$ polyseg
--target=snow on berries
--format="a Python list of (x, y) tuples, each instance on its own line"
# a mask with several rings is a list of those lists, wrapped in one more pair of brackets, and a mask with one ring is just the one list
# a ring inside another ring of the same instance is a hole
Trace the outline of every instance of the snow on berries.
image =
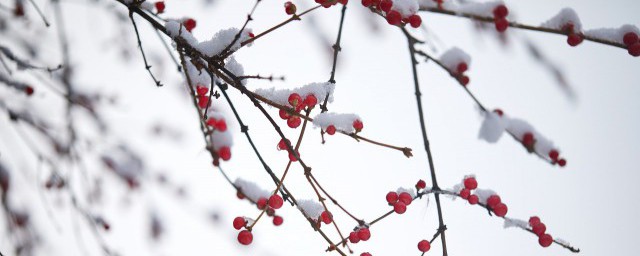
[(541, 24), (541, 27), (560, 30), (567, 35), (567, 43), (571, 46), (576, 46), (582, 42), (583, 40), (582, 24), (577, 14), (574, 9), (568, 8), (564, 8), (556, 15), (547, 21)]
[(634, 25), (627, 24), (617, 28), (603, 28), (588, 30), (583, 33), (589, 36), (595, 38), (618, 43), (623, 44), (627, 47), (628, 53), (632, 56), (636, 57), (640, 56), (640, 40), (638, 40), (640, 33), (640, 29)]
[(413, 199), (416, 195), (413, 189), (398, 188), (395, 192), (393, 191), (388, 192), (386, 196), (386, 200), (389, 205), (393, 207), (394, 212), (398, 214), (402, 214), (406, 212), (406, 207), (412, 203)]
[(239, 193), (253, 202), (258, 202), (262, 198), (264, 198), (266, 204), (266, 198), (270, 197), (270, 192), (259, 187), (256, 183), (242, 179), (243, 178), (237, 178), (234, 182), (234, 186), (237, 188)]
[(276, 90), (275, 88), (265, 89), (259, 89), (255, 90), (255, 93), (276, 103), (283, 106), (289, 107), (294, 110), (279, 109), (279, 115), (283, 120), (287, 120), (288, 127), (297, 128), (301, 122), (300, 118), (296, 116), (293, 112), (300, 114), (303, 109), (313, 109), (317, 104), (319, 99), (325, 99), (328, 95), (327, 102), (333, 102), (333, 91), (335, 88), (335, 84), (329, 83), (312, 83), (304, 86), (292, 89), (282, 89)]
[(313, 200), (302, 199), (297, 201), (298, 203), (298, 207), (305, 215), (313, 220), (319, 225), (319, 223), (323, 221), (321, 217), (321, 216), (325, 211), (323, 205)]
[(398, 26), (402, 26), (408, 24), (413, 27), (416, 28), (420, 27), (422, 20), (420, 16), (417, 13), (419, 9), (419, 5), (417, 0), (362, 0), (362, 6), (370, 8), (375, 8), (383, 13), (387, 21), (391, 25)]
[[(315, 116), (313, 122), (314, 126), (319, 127), (328, 133), (333, 130), (340, 131), (348, 133), (360, 132), (364, 126), (362, 120), (358, 115), (354, 114), (341, 114), (330, 112), (325, 112)], [(333, 126), (333, 128), (329, 129), (330, 126)]]
[(417, 245), (419, 251), (424, 253), (425, 252), (429, 251), (431, 247), (430, 242), (427, 240), (421, 240)]
[(439, 60), (442, 64), (450, 73), (453, 76), (465, 87), (469, 82), (469, 77), (464, 74), (468, 69), (470, 64), (471, 59), (469, 55), (465, 52), (457, 47), (453, 47), (442, 54)]

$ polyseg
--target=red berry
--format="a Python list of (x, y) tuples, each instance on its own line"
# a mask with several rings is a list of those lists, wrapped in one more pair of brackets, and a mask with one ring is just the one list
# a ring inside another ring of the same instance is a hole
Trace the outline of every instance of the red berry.
[(500, 217), (504, 217), (508, 211), (508, 207), (503, 203), (498, 203), (494, 208), (493, 206), (493, 210), (495, 214), (496, 215)]
[(31, 86), (26, 86), (24, 89), (24, 91), (27, 96), (31, 96), (34, 92), (34, 88)]
[(256, 203), (258, 208), (258, 209), (262, 210), (266, 208), (267, 204), (267, 198), (261, 197), (261, 199), (260, 197)]
[(221, 132), (223, 132), (227, 130), (227, 126), (225, 121), (226, 120), (222, 119), (216, 122), (214, 126), (215, 129)]
[(496, 30), (499, 32), (503, 32), (506, 31), (509, 25), (509, 22), (504, 18), (496, 18), (494, 21)]
[(286, 1), (284, 5), (286, 14), (291, 15), (295, 14), (297, 9), (295, 4), (291, 3), (293, 2), (288, 1), (287, 3)]
[(556, 150), (554, 149), (549, 151), (548, 155), (552, 160), (557, 161), (559, 156), (559, 152)]
[(464, 199), (468, 199), (470, 195), (470, 193), (471, 193), (469, 189), (465, 188), (463, 189), (459, 192), (460, 197)]
[(386, 196), (386, 200), (389, 204), (393, 204), (397, 202), (398, 200), (398, 194), (396, 192), (390, 191), (392, 192), (388, 192)]
[(349, 236), (349, 241), (354, 244), (359, 242), (360, 240), (360, 239), (357, 232), (351, 232)]
[(344, 5), (346, 5), (348, 2), (348, 0), (338, 0), (338, 2)]
[(471, 79), (467, 76), (462, 76), (461, 75), (460, 80), (461, 85), (465, 86), (469, 84), (470, 80)]
[(508, 8), (504, 5), (500, 5), (496, 7), (495, 7), (493, 11), (494, 17), (497, 18), (505, 18), (508, 14), (509, 13)]
[(288, 112), (288, 111), (284, 109), (280, 109), (279, 111), (279, 115), (281, 119), (285, 120), (290, 118), (291, 117)]
[(398, 12), (394, 10), (392, 10), (388, 12), (386, 16), (387, 22), (392, 25), (400, 25), (401, 23), (401, 14)]
[(366, 252), (363, 253), (362, 252), (360, 256), (372, 256), (370, 253)]
[(468, 202), (472, 205), (474, 205), (478, 203), (479, 201), (479, 199), (477, 195), (470, 195), (467, 200), (468, 200)]
[(320, 216), (321, 220), (326, 224), (330, 224), (332, 222), (333, 218), (332, 214), (331, 213), (327, 211), (323, 211)]
[(236, 217), (233, 221), (233, 227), (237, 230), (239, 230), (246, 225), (246, 220), (242, 217)]
[(491, 207), (489, 208), (495, 208), (500, 202), (501, 204), (501, 198), (497, 195), (491, 195), (487, 200), (487, 206)]
[(466, 189), (472, 190), (476, 189), (478, 184), (475, 178), (473, 177), (466, 177), (463, 182)]
[(409, 20), (409, 24), (414, 28), (417, 28), (421, 26), (422, 20), (420, 16), (415, 14), (413, 15), (411, 15), (408, 20)]
[(244, 230), (239, 233), (237, 238), (239, 243), (243, 245), (248, 245), (252, 243), (253, 237), (252, 233), (251, 232), (247, 230)]
[(358, 230), (357, 234), (361, 241), (368, 241), (371, 236), (370, 232), (368, 228), (362, 228)]
[(330, 135), (334, 135), (336, 131), (336, 129), (334, 125), (330, 125), (326, 128), (325, 132)]
[(164, 1), (159, 1), (154, 4), (158, 14), (163, 13), (165, 9), (166, 6), (165, 5)]
[(460, 62), (462, 63), (459, 63), (456, 69), (457, 73), (460, 74), (461, 74), (468, 70), (468, 65), (464, 62)]
[(185, 20), (183, 24), (187, 30), (187, 31), (191, 32), (196, 26), (196, 21), (194, 19), (190, 18), (186, 20)]
[(419, 251), (424, 252), (426, 252), (430, 250), (430, 242), (427, 240), (423, 240), (418, 243), (418, 247)]
[(284, 139), (281, 139), (279, 143), (278, 144), (277, 149), (279, 150), (283, 150), (287, 149), (287, 145)]
[(290, 128), (294, 128), (294, 129), (298, 127), (301, 123), (301, 118), (297, 116), (292, 116), (287, 120), (287, 124)]
[(530, 132), (528, 132), (524, 134), (522, 138), (522, 143), (525, 147), (530, 148), (532, 148), (535, 142), (534, 135)]
[(636, 57), (640, 56), (640, 42), (638, 42), (628, 47), (628, 53), (633, 56)]
[(417, 189), (425, 189), (426, 187), (426, 183), (425, 181), (421, 179), (421, 180), (418, 181), (415, 186), (416, 186)]
[(245, 199), (245, 196), (242, 192), (238, 191), (237, 191), (236, 195), (238, 199)]
[(361, 3), (364, 7), (368, 7), (372, 5), (373, 1), (374, 0), (362, 0)]
[(637, 34), (633, 32), (627, 32), (623, 37), (623, 41), (625, 45), (630, 46), (638, 42), (639, 40), (638, 34)]
[(363, 128), (363, 124), (362, 121), (358, 120), (354, 120), (356, 121), (353, 121), (353, 126), (356, 131), (356, 132), (360, 132)]
[(574, 47), (578, 45), (583, 42), (583, 38), (582, 36), (578, 34), (573, 33), (568, 35), (567, 42), (570, 46)]
[(407, 205), (401, 201), (400, 201), (393, 204), (394, 212), (398, 214), (402, 214), (406, 212), (407, 208)]
[(382, 0), (379, 5), (380, 9), (385, 12), (385, 13), (390, 11), (393, 5), (393, 2), (390, 0)]
[(220, 158), (225, 161), (228, 161), (231, 157), (231, 152), (229, 147), (224, 146), (219, 149), (217, 153)]
[(558, 163), (560, 167), (564, 167), (566, 164), (566, 160), (564, 159), (560, 159), (559, 158)]
[(402, 202), (408, 206), (409, 205), (410, 205), (413, 199), (411, 195), (410, 194), (406, 192), (403, 192), (399, 194), (398, 201)]
[(536, 216), (532, 216), (531, 218), (530, 216), (529, 222), (528, 220), (530, 226), (532, 226), (537, 223), (541, 223), (541, 222), (540, 218)]
[(268, 201), (269, 206), (274, 209), (278, 209), (282, 207), (284, 202), (281, 196), (275, 194), (271, 196)]
[(545, 234), (539, 237), (539, 244), (543, 247), (547, 247), (551, 245), (553, 241), (553, 240), (552, 236), (548, 234)]
[(300, 95), (296, 93), (292, 93), (288, 98), (288, 101), (291, 106), (296, 107), (303, 102), (303, 101)]
[(303, 103), (310, 108), (312, 108), (316, 105), (318, 101), (316, 97), (312, 94), (308, 95), (307, 95), (304, 100)]
[(495, 109), (492, 111), (498, 115), (498, 116), (502, 117), (504, 114), (503, 110), (499, 109)]
[(198, 96), (198, 106), (203, 109), (207, 107), (209, 103), (209, 97), (205, 96)]
[(197, 85), (196, 88), (196, 92), (198, 96), (202, 96), (206, 95), (209, 89), (209, 88), (206, 87), (201, 85)]
[(532, 229), (533, 233), (534, 233), (539, 236), (543, 235), (546, 231), (546, 225), (541, 222), (537, 222), (532, 225)]
[[(289, 160), (293, 162), (299, 161), (298, 160), (295, 156), (295, 155), (290, 152), (289, 153)], [(298, 151), (297, 154), (298, 152), (298, 156), (300, 155)]]
[(273, 217), (275, 214), (275, 209), (274, 209), (270, 207), (268, 207), (265, 212), (266, 212), (267, 215), (271, 217)]
[(274, 216), (273, 220), (273, 224), (276, 226), (278, 226), (282, 225), (283, 222), (283, 218), (280, 216), (276, 216), (278, 215)]
[(568, 23), (564, 25), (561, 29), (564, 33), (570, 34), (574, 33), (574, 24), (572, 23)]
[(254, 38), (255, 36), (256, 35), (250, 32), (248, 34), (250, 38)]

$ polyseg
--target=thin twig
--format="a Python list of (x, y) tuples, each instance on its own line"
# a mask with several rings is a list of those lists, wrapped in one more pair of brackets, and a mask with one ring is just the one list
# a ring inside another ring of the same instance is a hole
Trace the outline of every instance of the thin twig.
[(129, 11), (129, 17), (133, 25), (137, 39), (137, 41), (140, 51), (142, 55), (145, 66), (145, 70), (146, 69), (156, 85), (158, 87), (162, 86), (161, 82), (155, 77), (150, 69), (152, 67), (148, 64), (147, 59), (145, 53), (142, 46), (140, 37), (138, 29), (135, 21), (133, 17), (133, 11)]

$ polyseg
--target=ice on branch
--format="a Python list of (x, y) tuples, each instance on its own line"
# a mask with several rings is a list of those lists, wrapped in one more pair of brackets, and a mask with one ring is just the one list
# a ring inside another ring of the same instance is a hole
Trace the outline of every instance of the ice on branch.
[(419, 5), (417, 0), (393, 0), (393, 4), (391, 10), (394, 10), (398, 12), (403, 16), (401, 17), (409, 17), (412, 15), (416, 14), (419, 8)]
[(233, 42), (233, 45), (228, 49), (233, 52), (239, 49), (241, 46), (240, 44), (244, 41), (250, 39), (251, 29), (244, 29), (240, 35), (239, 39), (234, 42), (235, 36), (241, 31), (236, 28), (229, 28), (222, 30), (218, 31), (210, 40), (204, 41), (199, 43), (196, 47), (199, 51), (206, 55), (210, 57), (215, 56), (219, 54), (225, 49)]
[(335, 84), (326, 82), (322, 83), (313, 83), (305, 85), (304, 86), (292, 89), (277, 89), (273, 88), (263, 89), (258, 89), (253, 92), (276, 103), (285, 106), (289, 106), (288, 98), (292, 93), (296, 93), (304, 98), (308, 95), (313, 95), (317, 98), (319, 102), (324, 102), (325, 97), (329, 94), (328, 102), (333, 102), (333, 92), (335, 88)]
[(480, 130), (478, 137), (481, 139), (486, 141), (490, 143), (495, 143), (500, 139), (506, 128), (506, 119), (500, 116), (494, 112), (484, 112), (484, 119), (482, 124)]
[(460, 64), (464, 62), (467, 66), (470, 64), (471, 58), (467, 53), (457, 47), (453, 47), (445, 52), (439, 59), (442, 64), (451, 72), (456, 73)]
[(503, 227), (505, 228), (518, 227), (523, 229), (527, 229), (529, 223), (526, 221), (518, 219), (506, 217), (504, 217), (504, 223)]
[(235, 186), (239, 189), (242, 194), (251, 200), (251, 201), (256, 202), (261, 198), (269, 198), (270, 194), (269, 191), (264, 190), (257, 185), (256, 183), (242, 179), (243, 178), (237, 178), (234, 183)]
[(541, 24), (541, 27), (553, 29), (564, 30), (568, 24), (573, 24), (573, 31), (578, 32), (582, 32), (582, 25), (580, 19), (574, 9), (568, 8), (564, 8), (556, 15), (547, 21)]
[(619, 28), (603, 28), (588, 30), (583, 33), (586, 35), (595, 38), (602, 39), (607, 41), (616, 42), (621, 44), (625, 44), (623, 39), (625, 34), (632, 32), (640, 35), (640, 29), (634, 25), (625, 24)]
[(324, 208), (321, 204), (313, 200), (308, 200), (302, 199), (304, 200), (299, 200), (297, 201), (298, 205), (298, 208), (301, 210), (309, 217), (317, 220), (322, 213), (325, 209)]
[(187, 42), (187, 43), (193, 47), (197, 47), (199, 44), (198, 40), (184, 27), (182, 23), (176, 20), (168, 20), (165, 24), (165, 26), (169, 35), (172, 39), (177, 40), (175, 39), (181, 38)]
[(343, 131), (347, 133), (352, 133), (356, 131), (354, 127), (354, 121), (358, 120), (363, 121), (358, 115), (354, 114), (343, 114), (327, 112), (319, 114), (314, 117), (313, 123), (315, 127), (319, 127), (323, 130), (326, 130), (329, 126), (333, 125), (336, 129), (336, 130)]

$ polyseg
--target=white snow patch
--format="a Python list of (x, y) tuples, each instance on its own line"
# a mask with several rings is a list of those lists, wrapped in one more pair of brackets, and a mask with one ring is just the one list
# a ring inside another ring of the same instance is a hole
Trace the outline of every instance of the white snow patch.
[(171, 37), (175, 40), (179, 37), (185, 40), (188, 44), (197, 49), (197, 47), (199, 44), (198, 40), (184, 27), (180, 21), (174, 20), (168, 20), (165, 24), (167, 31)]
[(412, 188), (408, 188), (408, 189), (403, 187), (399, 187), (396, 191), (397, 195), (398, 194), (405, 192), (411, 195), (412, 198), (414, 198), (416, 197), (416, 193), (414, 189)]
[(313, 200), (308, 200), (302, 199), (304, 200), (299, 200), (297, 201), (298, 205), (298, 208), (304, 212), (309, 217), (313, 219), (318, 219), (322, 212), (324, 212), (324, 207), (319, 203)]
[(316, 115), (313, 122), (314, 126), (319, 127), (323, 130), (326, 130), (327, 126), (334, 125), (337, 130), (343, 131), (349, 133), (355, 132), (355, 128), (353, 126), (353, 121), (358, 120), (363, 121), (358, 115), (354, 114), (341, 114), (329, 112), (327, 112)]
[(270, 194), (269, 191), (264, 190), (257, 185), (256, 183), (242, 179), (243, 178), (237, 178), (234, 183), (235, 186), (239, 188), (243, 195), (255, 202), (256, 202), (261, 198), (269, 198)]
[(240, 44), (244, 41), (250, 39), (249, 34), (250, 30), (246, 30), (241, 33), (239, 39), (234, 42), (235, 35), (239, 33), (239, 29), (235, 28), (229, 28), (222, 30), (218, 31), (210, 40), (204, 41), (198, 44), (196, 47), (199, 51), (208, 56), (214, 56), (219, 54), (233, 42), (233, 44), (229, 49), (232, 51), (236, 51), (241, 47)]
[(519, 228), (526, 229), (528, 226), (528, 222), (523, 220), (513, 218), (505, 217), (504, 218), (504, 228), (519, 227)]
[(487, 111), (484, 115), (484, 120), (481, 126), (478, 136), (481, 139), (486, 141), (490, 143), (494, 143), (498, 141), (501, 137), (505, 130), (506, 126), (506, 122), (501, 116), (496, 113)]
[(496, 195), (498, 194), (494, 191), (489, 189), (484, 189), (476, 188), (473, 193), (474, 194), (478, 196), (480, 202), (484, 204), (486, 204), (486, 200), (492, 195)]
[(584, 32), (586, 36), (602, 39), (608, 41), (616, 42), (624, 45), (623, 38), (626, 33), (633, 32), (640, 35), (640, 29), (634, 25), (627, 24), (617, 28), (603, 28), (588, 30)]
[(281, 105), (289, 106), (288, 97), (293, 93), (297, 93), (304, 99), (308, 95), (314, 95), (318, 100), (318, 102), (323, 102), (327, 94), (329, 94), (328, 102), (333, 102), (333, 92), (335, 88), (335, 84), (326, 82), (322, 83), (311, 83), (298, 88), (290, 89), (280, 89), (276, 90), (274, 87), (266, 89), (258, 89), (253, 92)]
[(561, 30), (564, 26), (570, 23), (574, 25), (574, 32), (578, 33), (582, 31), (582, 25), (580, 19), (575, 11), (571, 8), (564, 8), (556, 15), (547, 21), (541, 24), (541, 28), (542, 27), (553, 29), (557, 29)]
[(393, 4), (391, 10), (394, 10), (400, 13), (403, 18), (407, 18), (417, 13), (418, 9), (419, 9), (419, 5), (417, 0), (393, 0)]
[(454, 11), (460, 14), (464, 13), (465, 14), (471, 14), (479, 16), (493, 17), (493, 11), (496, 7), (500, 5), (504, 5), (503, 1), (479, 2), (466, 1), (468, 2), (462, 3), (458, 7), (452, 6), (450, 7), (455, 7)]
[(466, 63), (469, 67), (471, 59), (471, 58), (467, 53), (460, 49), (456, 47), (453, 47), (445, 52), (439, 59), (442, 64), (451, 72), (457, 72), (457, 66), (461, 63)]

